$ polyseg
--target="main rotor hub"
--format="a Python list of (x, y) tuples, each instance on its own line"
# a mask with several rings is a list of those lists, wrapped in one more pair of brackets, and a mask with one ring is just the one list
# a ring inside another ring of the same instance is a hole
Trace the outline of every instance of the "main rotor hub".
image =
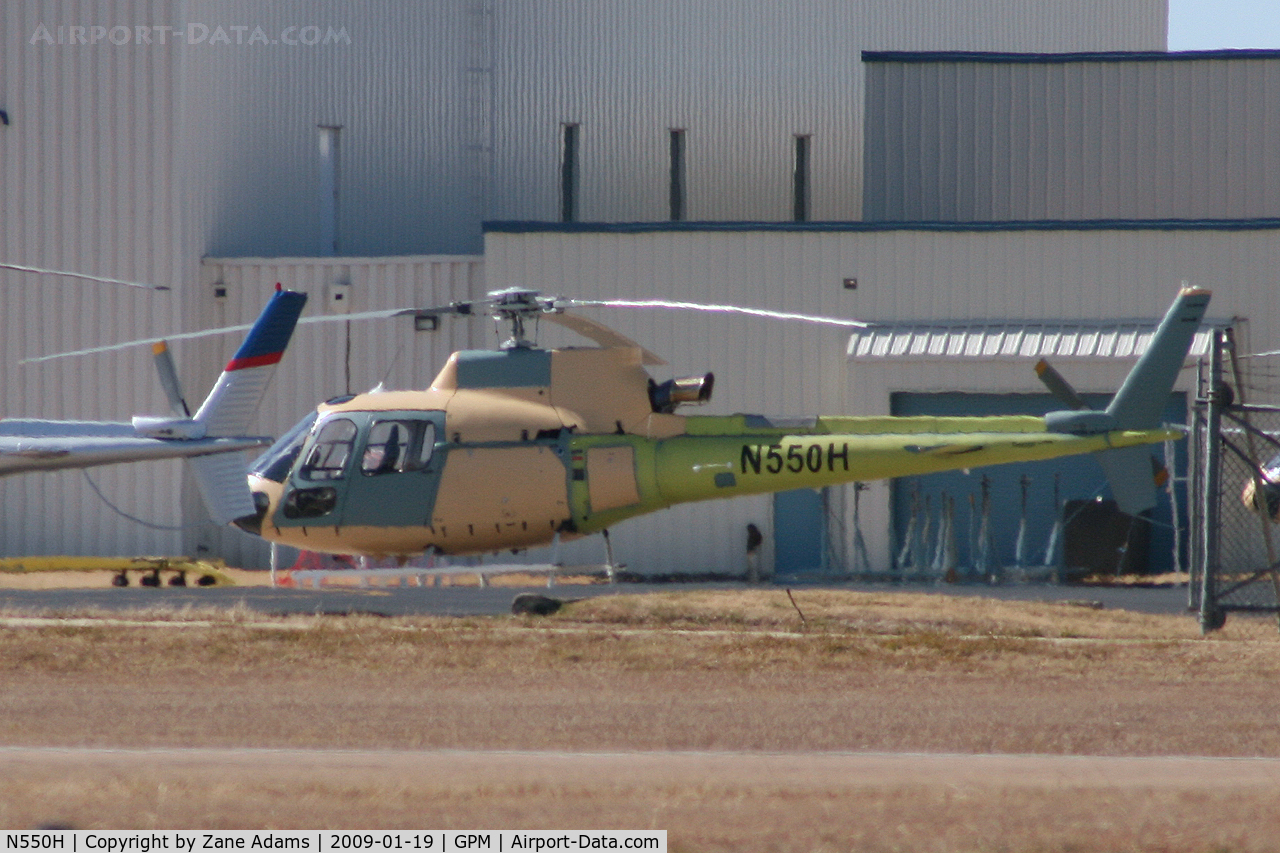
[(543, 296), (538, 291), (516, 287), (506, 289), (493, 291), (487, 294), (488, 307), (497, 322), (507, 322), (510, 329), (510, 338), (501, 345), (502, 349), (531, 348), (535, 343), (525, 336), (525, 319), (535, 318), (542, 314), (563, 312), (565, 306), (557, 304), (556, 298)]

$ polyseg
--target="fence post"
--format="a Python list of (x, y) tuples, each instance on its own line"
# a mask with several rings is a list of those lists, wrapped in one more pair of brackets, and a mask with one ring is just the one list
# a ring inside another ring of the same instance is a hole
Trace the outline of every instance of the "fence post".
[(1188, 475), (1187, 506), (1189, 524), (1188, 533), (1188, 565), (1189, 575), (1187, 608), (1189, 612), (1199, 612), (1200, 604), (1203, 536), (1201, 532), (1203, 528), (1203, 470), (1202, 463), (1207, 451), (1205, 447), (1206, 435), (1205, 425), (1207, 397), (1206, 365), (1202, 357), (1197, 363), (1196, 396), (1192, 410), (1192, 427), (1188, 452)]
[(1221, 412), (1223, 404), (1222, 360), (1224, 345), (1224, 336), (1222, 330), (1214, 329), (1209, 369), (1204, 449), (1205, 453), (1203, 482), (1202, 537), (1200, 576), (1200, 603), (1199, 618), (1202, 634), (1221, 628), (1225, 623), (1225, 613), (1219, 608), (1216, 593), (1217, 576), (1220, 562), (1219, 543), (1220, 508)]

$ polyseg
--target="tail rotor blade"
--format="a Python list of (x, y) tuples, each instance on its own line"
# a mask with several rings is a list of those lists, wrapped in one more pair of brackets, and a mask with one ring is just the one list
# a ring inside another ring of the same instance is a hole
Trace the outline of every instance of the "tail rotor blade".
[(1053, 396), (1069, 408), (1073, 410), (1082, 410), (1087, 408), (1086, 404), (1061, 374), (1045, 360), (1041, 359), (1035, 366), (1036, 374)]
[(184, 398), (174, 362), (166, 341), (162, 340), (152, 345), (153, 355), (160, 383), (166, 394), (172, 411), (177, 415), (183, 417), (190, 417), (190, 411)]

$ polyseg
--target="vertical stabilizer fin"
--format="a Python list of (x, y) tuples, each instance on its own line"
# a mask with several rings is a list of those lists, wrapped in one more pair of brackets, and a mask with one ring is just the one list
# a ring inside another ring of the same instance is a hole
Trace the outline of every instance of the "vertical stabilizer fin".
[(1157, 500), (1156, 479), (1150, 447), (1136, 446), (1106, 450), (1095, 454), (1103, 470), (1118, 508), (1129, 515), (1137, 515), (1156, 506)]
[(1177, 378), (1209, 302), (1211, 293), (1208, 289), (1183, 287), (1154, 334), (1148, 347), (1130, 373), (1106, 410), (1114, 419), (1118, 429), (1127, 430), (1153, 429), (1158, 426)]
[[(1158, 427), (1176, 381), (1212, 295), (1207, 289), (1184, 287), (1155, 332), (1147, 349), (1127, 377), (1106, 411), (1114, 419), (1115, 427), (1124, 430), (1152, 429)], [(1156, 505), (1156, 482), (1152, 456), (1146, 447), (1129, 447), (1103, 451), (1095, 455), (1103, 469), (1119, 509), (1134, 516)]]
[(234, 519), (253, 514), (255, 510), (247, 483), (248, 460), (243, 452), (191, 457), (187, 459), (203, 502), (215, 524), (222, 526), (231, 523)]
[(242, 435), (247, 432), (276, 366), (282, 357), (307, 298), (305, 294), (278, 289), (240, 347), (227, 365), (214, 387), (195, 416), (195, 420), (205, 425), (205, 435), (212, 437)]
[[(205, 425), (205, 436), (216, 437), (242, 435), (247, 433), (276, 365), (281, 359), (307, 299), (305, 294), (277, 289), (195, 416), (194, 420)], [(239, 517), (253, 514), (255, 510), (247, 483), (248, 461), (242, 452), (194, 457), (187, 459), (204, 503), (213, 521), (219, 525), (224, 525)]]

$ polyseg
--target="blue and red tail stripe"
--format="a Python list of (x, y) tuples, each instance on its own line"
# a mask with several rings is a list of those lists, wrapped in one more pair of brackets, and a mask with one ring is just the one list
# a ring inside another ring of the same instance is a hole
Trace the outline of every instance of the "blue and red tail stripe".
[(240, 347), (224, 369), (228, 372), (279, 363), (307, 299), (305, 294), (281, 289), (277, 290)]

